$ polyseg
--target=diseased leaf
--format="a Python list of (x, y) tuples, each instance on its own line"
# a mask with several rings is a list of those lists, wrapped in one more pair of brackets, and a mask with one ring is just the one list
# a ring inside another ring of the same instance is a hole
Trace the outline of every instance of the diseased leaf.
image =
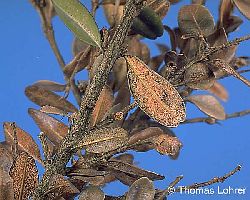
[(225, 89), (223, 85), (222, 85), (218, 82), (216, 81), (213, 86), (208, 89), (208, 91), (220, 98), (221, 100), (226, 101), (228, 100), (228, 93), (226, 89)]
[(100, 35), (98, 28), (92, 16), (84, 5), (82, 5), (80, 1), (76, 0), (52, 0), (54, 6), (57, 13), (61, 19), (70, 30), (81, 40), (91, 45), (99, 47), (101, 46), (101, 42)]
[(221, 104), (220, 104), (216, 98), (210, 95), (194, 95), (186, 98), (186, 100), (196, 105), (201, 111), (210, 116), (216, 119), (220, 120), (224, 120), (225, 118), (225, 114), (224, 109)]
[(96, 103), (95, 107), (91, 116), (91, 126), (93, 126), (95, 125), (102, 120), (106, 112), (107, 112), (111, 109), (114, 99), (113, 93), (111, 89), (107, 86), (105, 86), (102, 90), (102, 91)]
[(233, 0), (233, 1), (236, 6), (240, 11), (243, 15), (249, 19), (250, 19), (250, 1), (248, 0)]
[(161, 175), (157, 174), (153, 172), (147, 171), (139, 168), (135, 166), (121, 161), (116, 160), (109, 160), (107, 164), (105, 165), (111, 170), (120, 171), (126, 173), (135, 177), (146, 177), (150, 179), (151, 180), (163, 180), (165, 177)]
[(214, 30), (214, 25), (215, 27), (213, 16), (212, 16), (207, 8), (201, 5), (197, 4), (192, 4), (194, 5), (187, 5), (182, 7), (179, 12), (178, 17), (178, 21), (179, 27), (183, 33), (188, 34), (192, 34), (196, 33), (206, 36), (210, 35)]
[(50, 178), (49, 187), (49, 189), (45, 192), (44, 197), (45, 195), (45, 199), (57, 199), (58, 197), (62, 197), (66, 199), (68, 199), (75, 196), (75, 195), (79, 193), (79, 191), (69, 180), (65, 179), (62, 175), (56, 174)]
[(75, 148), (85, 148), (86, 152), (98, 153), (102, 153), (110, 151), (118, 148), (126, 144), (128, 140), (128, 135), (127, 131), (123, 129), (118, 127), (119, 128), (106, 128), (96, 129), (94, 130), (84, 138), (84, 140), (80, 142), (79, 146)]
[[(14, 199), (13, 182), (10, 176), (9, 177), (9, 173), (6, 171), (0, 166), (0, 200), (14, 200)], [(0, 155), (0, 160), (1, 158), (1, 153)]]
[(87, 187), (83, 190), (79, 196), (79, 200), (104, 200), (105, 196), (103, 192), (99, 187), (93, 186), (89, 186)]
[(50, 91), (61, 92), (65, 91), (66, 87), (67, 86), (53, 81), (47, 80), (40, 80), (36, 82), (32, 85), (35, 86), (39, 86), (37, 87), (42, 88)]
[(49, 139), (53, 144), (58, 145), (62, 139), (66, 136), (68, 131), (68, 127), (64, 124), (56, 119), (40, 111), (30, 108), (28, 111), (30, 115), (34, 120), (40, 129)]
[(18, 155), (12, 166), (10, 170), (10, 175), (13, 180), (14, 194), (14, 199), (25, 200), (26, 200), (31, 196), (38, 184), (38, 171), (35, 162), (35, 160), (25, 152), (23, 152), (19, 155)]
[(48, 90), (41, 88), (37, 86), (27, 86), (25, 90), (25, 95), (33, 102), (39, 105), (40, 106), (44, 106), (46, 105), (53, 106), (59, 109), (63, 110), (67, 112), (76, 112), (77, 110), (73, 104), (72, 104), (62, 97)]
[[(40, 153), (38, 145), (36, 143), (29, 133), (26, 132), (20, 128), (16, 126), (16, 134), (18, 145), (18, 147), (22, 150), (27, 152), (28, 154), (41, 163), (42, 162)], [(14, 132), (13, 128), (12, 123), (8, 122), (6, 122), (2, 125), (4, 126), (4, 131), (6, 142), (11, 145), (14, 145)]]
[(153, 182), (148, 179), (149, 178), (143, 177), (139, 179), (132, 184), (126, 196), (126, 200), (152, 200), (154, 199), (155, 191), (154, 187)]
[(184, 121), (186, 116), (185, 113), (185, 106), (181, 97), (178, 92), (168, 81), (152, 70), (147, 67), (141, 60), (136, 57), (126, 55), (125, 58), (128, 63), (128, 81), (130, 88), (131, 93), (140, 108), (149, 116), (161, 124), (168, 127), (175, 127), (179, 125), (179, 123)]
[(182, 144), (177, 137), (174, 137), (167, 134), (162, 134), (157, 137), (156, 136), (153, 142), (155, 145), (155, 150), (159, 152), (161, 154), (169, 155), (175, 158), (175, 157), (179, 155), (180, 148), (182, 147)]

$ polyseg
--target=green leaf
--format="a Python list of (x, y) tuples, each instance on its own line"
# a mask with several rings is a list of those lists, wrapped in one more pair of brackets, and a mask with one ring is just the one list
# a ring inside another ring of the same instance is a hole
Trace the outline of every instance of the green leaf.
[(98, 28), (92, 16), (86, 8), (78, 0), (52, 0), (56, 11), (59, 16), (61, 19), (70, 30), (81, 40), (91, 45), (100, 47), (101, 42), (100, 35)]

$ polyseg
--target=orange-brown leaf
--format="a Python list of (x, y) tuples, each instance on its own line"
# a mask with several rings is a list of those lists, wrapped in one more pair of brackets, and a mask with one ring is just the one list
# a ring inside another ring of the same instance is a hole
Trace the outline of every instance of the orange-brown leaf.
[(147, 67), (139, 58), (131, 56), (125, 56), (128, 63), (128, 80), (131, 92), (135, 100), (140, 108), (148, 115), (153, 119), (159, 122), (159, 123), (168, 127), (175, 127), (179, 125), (179, 123), (184, 121), (186, 116), (185, 111), (185, 106), (181, 97), (178, 92), (168, 81), (152, 70)]
[[(26, 132), (20, 128), (16, 126), (16, 134), (18, 145), (18, 146), (21, 150), (25, 151), (31, 156), (38, 161), (41, 162), (41, 157), (38, 145), (36, 143), (29, 133)], [(11, 145), (14, 145), (14, 132), (12, 124), (9, 122), (5, 122), (3, 126), (4, 126), (4, 131), (6, 142)]]
[(220, 104), (216, 98), (210, 95), (194, 95), (186, 98), (186, 100), (196, 105), (201, 111), (210, 116), (216, 119), (220, 120), (224, 120), (226, 116), (224, 110), (224, 109), (221, 104)]
[(222, 85), (218, 82), (216, 81), (213, 86), (208, 89), (208, 91), (220, 98), (221, 100), (226, 101), (228, 100), (228, 93), (226, 89), (225, 89), (223, 85)]
[(68, 101), (62, 97), (48, 90), (41, 88), (37, 86), (28, 86), (27, 88), (26, 86), (25, 92), (26, 96), (33, 102), (39, 105), (40, 106), (49, 105), (58, 108), (67, 112), (76, 112), (77, 110), (75, 106)]
[(37, 186), (38, 184), (38, 171), (36, 167), (35, 160), (25, 152), (22, 152), (16, 159), (13, 164), (10, 170), (10, 175), (13, 180), (14, 194), (14, 199), (25, 200), (27, 200), (33, 192)]
[(99, 97), (97, 102), (96, 103), (95, 107), (91, 116), (91, 125), (93, 126), (102, 120), (106, 112), (107, 112), (111, 109), (114, 99), (113, 93), (111, 89), (107, 86), (105, 86), (102, 91)]
[(61, 140), (65, 137), (68, 131), (68, 127), (64, 124), (56, 119), (40, 111), (30, 108), (28, 111), (31, 116), (39, 127), (42, 132), (48, 137), (50, 141), (56, 145), (59, 144)]

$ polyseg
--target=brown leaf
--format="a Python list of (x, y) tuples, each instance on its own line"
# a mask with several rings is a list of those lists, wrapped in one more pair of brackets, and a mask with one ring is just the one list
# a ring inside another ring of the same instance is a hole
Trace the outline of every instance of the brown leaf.
[[(42, 162), (40, 153), (38, 145), (36, 143), (29, 133), (26, 132), (20, 128), (16, 126), (16, 138), (17, 136), (18, 147), (22, 150), (26, 152), (35, 159), (41, 163)], [(14, 145), (14, 132), (13, 128), (12, 123), (8, 122), (6, 122), (2, 125), (4, 126), (4, 131), (6, 142), (10, 145)]]
[(143, 177), (139, 179), (132, 184), (126, 196), (126, 200), (152, 200), (154, 199), (155, 191), (154, 187), (153, 182), (148, 179), (149, 178)]
[[(76, 37), (75, 37), (73, 41), (72, 48), (73, 55), (75, 58), (78, 54), (86, 49), (88, 48), (86, 47), (90, 46), (86, 43), (82, 41)], [(87, 66), (87, 63), (86, 64)]]
[(104, 200), (105, 196), (103, 191), (98, 187), (94, 186), (89, 186), (87, 187), (83, 190), (79, 196), (79, 200)]
[(112, 173), (115, 177), (117, 179), (122, 183), (125, 185), (130, 186), (138, 179), (136, 178), (128, 175), (128, 174), (118, 171), (119, 172), (115, 171), (112, 171)]
[(178, 21), (179, 27), (183, 33), (188, 34), (192, 34), (197, 33), (206, 36), (210, 35), (214, 30), (214, 21), (213, 16), (212, 16), (207, 8), (201, 5), (195, 4), (191, 4), (193, 5), (187, 5), (182, 7), (179, 12), (178, 17)]
[(221, 100), (226, 101), (228, 100), (228, 93), (226, 89), (225, 89), (223, 85), (222, 85), (218, 82), (216, 81), (213, 86), (208, 89), (208, 91), (220, 98)]
[(136, 57), (126, 55), (125, 58), (128, 63), (128, 80), (130, 88), (131, 93), (140, 108), (149, 116), (161, 124), (168, 127), (175, 127), (179, 125), (179, 123), (184, 121), (186, 116), (185, 113), (185, 106), (181, 97), (176, 89), (165, 79), (158, 74), (147, 67), (141, 60)]
[(60, 197), (64, 197), (62, 198), (69, 199), (70, 197), (74, 197), (77, 193), (78, 195), (79, 191), (69, 180), (65, 179), (62, 175), (56, 174), (50, 178), (49, 187), (49, 189), (45, 192), (44, 197), (45, 195), (45, 199), (52, 199), (50, 200)]
[[(14, 199), (13, 182), (10, 176), (9, 177), (9, 173), (6, 171), (0, 166), (0, 200), (14, 200)], [(1, 152), (0, 153), (0, 159), (1, 157)], [(0, 150), (1, 151), (1, 148)]]
[(19, 155), (18, 155), (12, 166), (10, 170), (10, 175), (13, 180), (14, 194), (14, 199), (25, 200), (26, 200), (31, 196), (38, 184), (38, 171), (35, 162), (35, 160), (25, 152), (23, 152)]
[(221, 27), (225, 26), (227, 22), (233, 11), (233, 4), (231, 0), (221, 0), (219, 10), (219, 23), (220, 27)]
[(102, 91), (96, 103), (95, 107), (91, 116), (91, 126), (93, 126), (95, 125), (102, 120), (104, 116), (111, 108), (113, 104), (114, 100), (114, 98), (112, 90), (107, 86), (105, 86), (102, 90)]
[(39, 105), (40, 106), (49, 105), (58, 108), (67, 112), (76, 112), (77, 110), (75, 106), (62, 97), (48, 90), (41, 88), (37, 86), (28, 86), (27, 88), (26, 86), (25, 92), (26, 96), (33, 102)]
[(126, 79), (127, 71), (127, 64), (124, 58), (121, 57), (117, 59), (113, 67), (114, 83), (113, 82), (114, 86), (111, 88), (113, 88), (114, 92), (118, 91), (123, 85)]
[(175, 158), (175, 157), (179, 155), (180, 148), (182, 147), (182, 144), (177, 137), (174, 137), (167, 134), (162, 134), (160, 135), (154, 139), (155, 149), (157, 151), (161, 154), (169, 155)]
[(243, 15), (249, 19), (250, 19), (250, 1), (248, 0), (233, 0), (233, 2)]
[(207, 0), (192, 0), (192, 4), (197, 4), (204, 5), (206, 1)]
[(71, 183), (72, 181), (72, 180), (76, 182), (80, 182), (80, 183), (82, 182), (87, 183), (94, 186), (102, 186), (106, 183), (105, 180), (105, 176), (85, 176), (75, 175), (71, 177)]
[(1, 142), (3, 143), (0, 143), (0, 168), (7, 172), (9, 172), (10, 169), (12, 165), (13, 161), (13, 156), (10, 150), (8, 149), (9, 145), (9, 144), (5, 142)]
[(108, 0), (104, 0), (102, 4), (103, 6), (105, 16), (107, 20), (111, 27), (112, 27), (119, 24), (117, 23), (121, 22), (120, 21), (123, 14), (124, 4), (122, 2), (118, 5), (115, 4), (115, 1), (111, 2), (113, 1)]
[(104, 128), (92, 130), (90, 134), (86, 135), (85, 139), (81, 142), (77, 148), (82, 148), (83, 146), (87, 152), (98, 153), (102, 153), (110, 151), (118, 148), (126, 144), (128, 140), (128, 135), (127, 131), (123, 129), (118, 127), (119, 128)]
[(169, 9), (170, 5), (170, 3), (168, 1), (164, 0), (147, 0), (147, 6), (148, 6), (154, 10), (156, 14), (160, 16), (161, 19), (163, 19), (166, 15)]
[(58, 145), (62, 139), (66, 136), (68, 131), (68, 127), (64, 124), (56, 119), (40, 111), (30, 108), (28, 111), (30, 115), (34, 120), (42, 132), (48, 137), (50, 141), (56, 145)]
[(36, 82), (32, 85), (34, 86), (38, 86), (37, 87), (45, 89), (50, 91), (61, 92), (65, 91), (66, 87), (67, 86), (53, 81), (47, 80), (40, 80)]
[(196, 105), (201, 111), (210, 116), (216, 119), (220, 120), (224, 120), (226, 115), (225, 114), (224, 109), (222, 106), (215, 97), (208, 95), (194, 95), (186, 98), (186, 100)]
[(46, 105), (44, 107), (43, 105), (40, 109), (40, 111), (45, 113), (48, 114), (53, 114), (57, 115), (66, 116), (68, 115), (68, 113), (62, 110), (52, 106)]
[(151, 180), (161, 180), (165, 178), (164, 176), (148, 171), (141, 169), (135, 166), (121, 161), (116, 160), (109, 160), (106, 165), (110, 170), (120, 171), (128, 174), (135, 177), (147, 177)]

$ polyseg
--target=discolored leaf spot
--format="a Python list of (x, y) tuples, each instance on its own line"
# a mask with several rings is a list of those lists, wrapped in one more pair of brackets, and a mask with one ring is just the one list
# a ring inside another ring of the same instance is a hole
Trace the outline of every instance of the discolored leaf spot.
[(180, 149), (182, 146), (182, 144), (177, 137), (174, 137), (167, 134), (162, 134), (157, 137), (156, 136), (153, 142), (155, 145), (155, 150), (159, 152), (161, 154), (169, 155), (173, 157), (177, 157), (179, 154)]
[(243, 15), (249, 19), (250, 19), (250, 1), (248, 0), (233, 0), (233, 2)]
[(35, 86), (39, 86), (37, 87), (42, 88), (50, 91), (61, 92), (65, 91), (66, 87), (67, 86), (53, 81), (47, 80), (40, 80), (36, 82), (32, 85)]
[(132, 184), (126, 196), (126, 200), (152, 200), (154, 199), (155, 191), (154, 187), (153, 182), (148, 179), (149, 178), (143, 177), (139, 179)]
[(131, 164), (116, 160), (109, 160), (107, 164), (105, 165), (109, 168), (107, 169), (123, 172), (135, 177), (146, 177), (150, 179), (151, 180), (163, 180), (165, 177), (161, 175), (157, 174), (153, 172), (147, 171), (139, 168)]
[(149, 116), (161, 124), (168, 127), (175, 127), (179, 125), (179, 123), (184, 121), (186, 116), (185, 113), (185, 106), (181, 97), (176, 89), (166, 80), (158, 74), (152, 70), (147, 67), (141, 60), (136, 57), (126, 55), (125, 58), (128, 63), (128, 81), (130, 88), (131, 93), (139, 107)]
[(25, 200), (26, 200), (31, 196), (38, 184), (38, 172), (34, 159), (25, 152), (23, 152), (19, 155), (18, 155), (11, 168), (9, 173), (13, 181), (14, 195), (14, 199)]
[[(14, 200), (14, 194), (13, 185), (13, 181), (9, 175), (10, 174), (6, 171), (0, 166), (0, 200)], [(1, 155), (0, 153), (0, 157), (1, 159)]]
[(100, 95), (96, 103), (95, 107), (91, 116), (91, 126), (93, 126), (95, 125), (102, 120), (104, 116), (111, 108), (113, 104), (114, 98), (112, 90), (107, 86), (104, 86)]
[[(18, 147), (22, 150), (27, 152), (28, 154), (41, 163), (41, 157), (38, 145), (36, 143), (29, 133), (26, 132), (20, 128), (16, 126), (16, 131), (15, 129), (18, 145)], [(10, 145), (14, 145), (14, 132), (13, 128), (12, 123), (8, 122), (6, 122), (2, 125), (4, 126), (4, 131), (6, 142)]]
[(77, 193), (78, 195), (79, 191), (69, 180), (65, 179), (62, 175), (56, 174), (50, 178), (49, 187), (47, 191), (46, 191), (44, 195), (46, 199), (57, 199), (58, 197), (62, 197), (66, 199), (68, 199), (74, 197)]
[(226, 89), (225, 89), (223, 85), (222, 85), (218, 82), (216, 81), (213, 86), (208, 89), (208, 91), (220, 98), (221, 100), (226, 101), (228, 100), (228, 93)]
[(99, 47), (101, 46), (101, 42), (100, 35), (98, 28), (92, 16), (89, 12), (84, 5), (82, 5), (80, 1), (76, 0), (52, 0), (54, 6), (57, 14), (58, 14), (61, 19), (70, 30), (81, 40), (91, 45)]
[(85, 139), (81, 142), (77, 148), (79, 148), (84, 147), (87, 152), (98, 153), (102, 153), (110, 151), (118, 148), (126, 144), (128, 140), (128, 135), (127, 131), (121, 128), (103, 128), (101, 129), (97, 129), (93, 130), (90, 134), (86, 135)]
[(56, 119), (40, 111), (30, 108), (28, 111), (30, 115), (34, 120), (40, 129), (49, 139), (53, 144), (58, 145), (62, 139), (66, 136), (68, 131), (68, 127), (64, 124)]
[(224, 120), (226, 115), (225, 114), (224, 109), (221, 104), (220, 104), (216, 98), (210, 95), (194, 95), (186, 98), (186, 100), (194, 104), (203, 112), (211, 117), (212, 117), (219, 120)]
[(179, 27), (183, 33), (188, 34), (192, 34), (197, 33), (206, 36), (210, 35), (214, 30), (214, 25), (215, 27), (213, 16), (212, 16), (207, 8), (201, 5), (195, 4), (191, 5), (183, 6), (180, 10), (178, 16), (178, 21)]
[(27, 86), (25, 90), (25, 95), (33, 102), (39, 105), (40, 106), (44, 106), (46, 105), (53, 106), (59, 109), (63, 110), (67, 112), (76, 112), (77, 110), (73, 104), (72, 104), (62, 97), (48, 90), (41, 88), (37, 86)]
[(104, 200), (105, 196), (103, 192), (99, 187), (93, 186), (89, 186), (87, 187), (83, 190), (79, 196), (79, 200)]

